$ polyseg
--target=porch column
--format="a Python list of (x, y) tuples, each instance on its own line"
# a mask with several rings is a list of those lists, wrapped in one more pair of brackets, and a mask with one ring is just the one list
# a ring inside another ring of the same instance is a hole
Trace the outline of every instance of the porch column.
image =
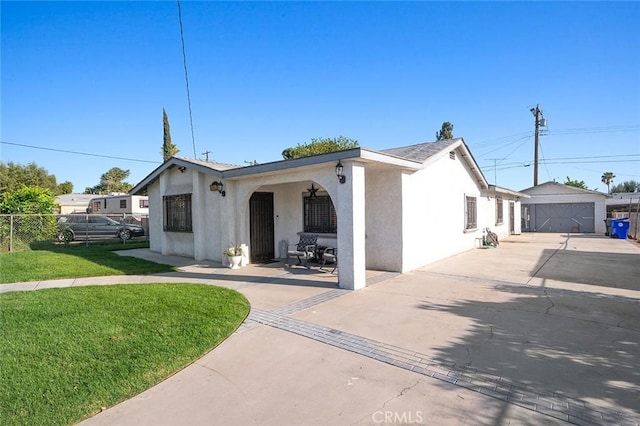
[(166, 190), (168, 185), (168, 173), (161, 173), (159, 177), (159, 190), (158, 194), (160, 199), (159, 206), (159, 211), (161, 216), (159, 219), (159, 226), (158, 228), (160, 236), (160, 242), (161, 254), (164, 256), (170, 255), (169, 245), (169, 241), (166, 232), (164, 232), (164, 200), (163, 196), (166, 194)]
[(206, 208), (206, 197), (205, 188), (208, 189), (201, 173), (193, 171), (192, 174), (192, 207), (191, 211), (192, 215), (193, 240), (194, 248), (194, 260), (198, 261), (206, 258), (206, 245), (210, 237), (207, 233), (205, 222)]
[(337, 240), (339, 265), (338, 272), (339, 284), (341, 288), (356, 290), (364, 288), (366, 284), (365, 270), (366, 266), (365, 257), (365, 172), (364, 165), (350, 161), (344, 163), (344, 173), (346, 177), (346, 183), (337, 185), (337, 207), (338, 233)]

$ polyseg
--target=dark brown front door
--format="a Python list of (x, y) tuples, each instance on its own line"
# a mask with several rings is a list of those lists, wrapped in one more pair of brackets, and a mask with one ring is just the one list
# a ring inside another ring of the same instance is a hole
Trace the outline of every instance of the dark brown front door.
[(270, 261), (275, 257), (274, 252), (274, 224), (273, 193), (267, 192), (256, 192), (251, 196), (250, 203), (250, 236), (251, 262), (257, 263)]

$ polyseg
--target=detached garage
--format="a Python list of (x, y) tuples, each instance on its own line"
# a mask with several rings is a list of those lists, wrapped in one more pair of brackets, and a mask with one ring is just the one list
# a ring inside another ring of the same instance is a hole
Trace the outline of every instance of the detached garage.
[(608, 195), (596, 191), (581, 189), (554, 182), (547, 182), (540, 185), (523, 190), (530, 198), (521, 200), (522, 207), (522, 232), (577, 233), (605, 233), (606, 206), (605, 201)]

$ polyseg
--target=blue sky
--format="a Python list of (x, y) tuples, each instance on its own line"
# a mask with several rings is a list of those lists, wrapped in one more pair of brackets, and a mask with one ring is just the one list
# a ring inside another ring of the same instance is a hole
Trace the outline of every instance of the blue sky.
[[(433, 141), (444, 120), (454, 123), (454, 136), (464, 138), (489, 182), (519, 190), (533, 185), (533, 140), (534, 118), (529, 109), (539, 104), (549, 125), (541, 139), (539, 181), (574, 179), (584, 180), (590, 189), (606, 190), (599, 177), (607, 170), (618, 175), (614, 183), (640, 178), (640, 2), (258, 2), (181, 2), (196, 150), (191, 136), (177, 2), (1, 2), (2, 81), (0, 161), (26, 164), (33, 161), (56, 176), (59, 182), (72, 181), (76, 193), (99, 183), (100, 175), (114, 166), (130, 170), (129, 182), (135, 184), (162, 162), (162, 108), (167, 109), (173, 141), (184, 157), (204, 158), (204, 151), (215, 161), (243, 165), (250, 161), (267, 162), (280, 160), (282, 149), (320, 137), (344, 136), (359, 140), (361, 146), (376, 150)], [(91, 156), (53, 150), (96, 154)]]

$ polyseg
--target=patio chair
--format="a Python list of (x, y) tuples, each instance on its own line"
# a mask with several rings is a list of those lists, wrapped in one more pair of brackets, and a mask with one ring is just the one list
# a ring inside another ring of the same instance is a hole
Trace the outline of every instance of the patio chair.
[(308, 261), (316, 256), (317, 241), (318, 235), (307, 234), (309, 235), (301, 235), (298, 243), (290, 246), (287, 251), (287, 258), (284, 266), (291, 266), (289, 261), (291, 257), (296, 257), (298, 261), (298, 265), (303, 265), (309, 269)]
[(333, 264), (333, 268), (331, 271), (332, 274), (336, 269), (337, 267), (337, 248), (334, 248), (330, 247), (325, 249), (323, 254), (322, 257), (322, 263), (319, 269), (322, 270), (328, 262)]

